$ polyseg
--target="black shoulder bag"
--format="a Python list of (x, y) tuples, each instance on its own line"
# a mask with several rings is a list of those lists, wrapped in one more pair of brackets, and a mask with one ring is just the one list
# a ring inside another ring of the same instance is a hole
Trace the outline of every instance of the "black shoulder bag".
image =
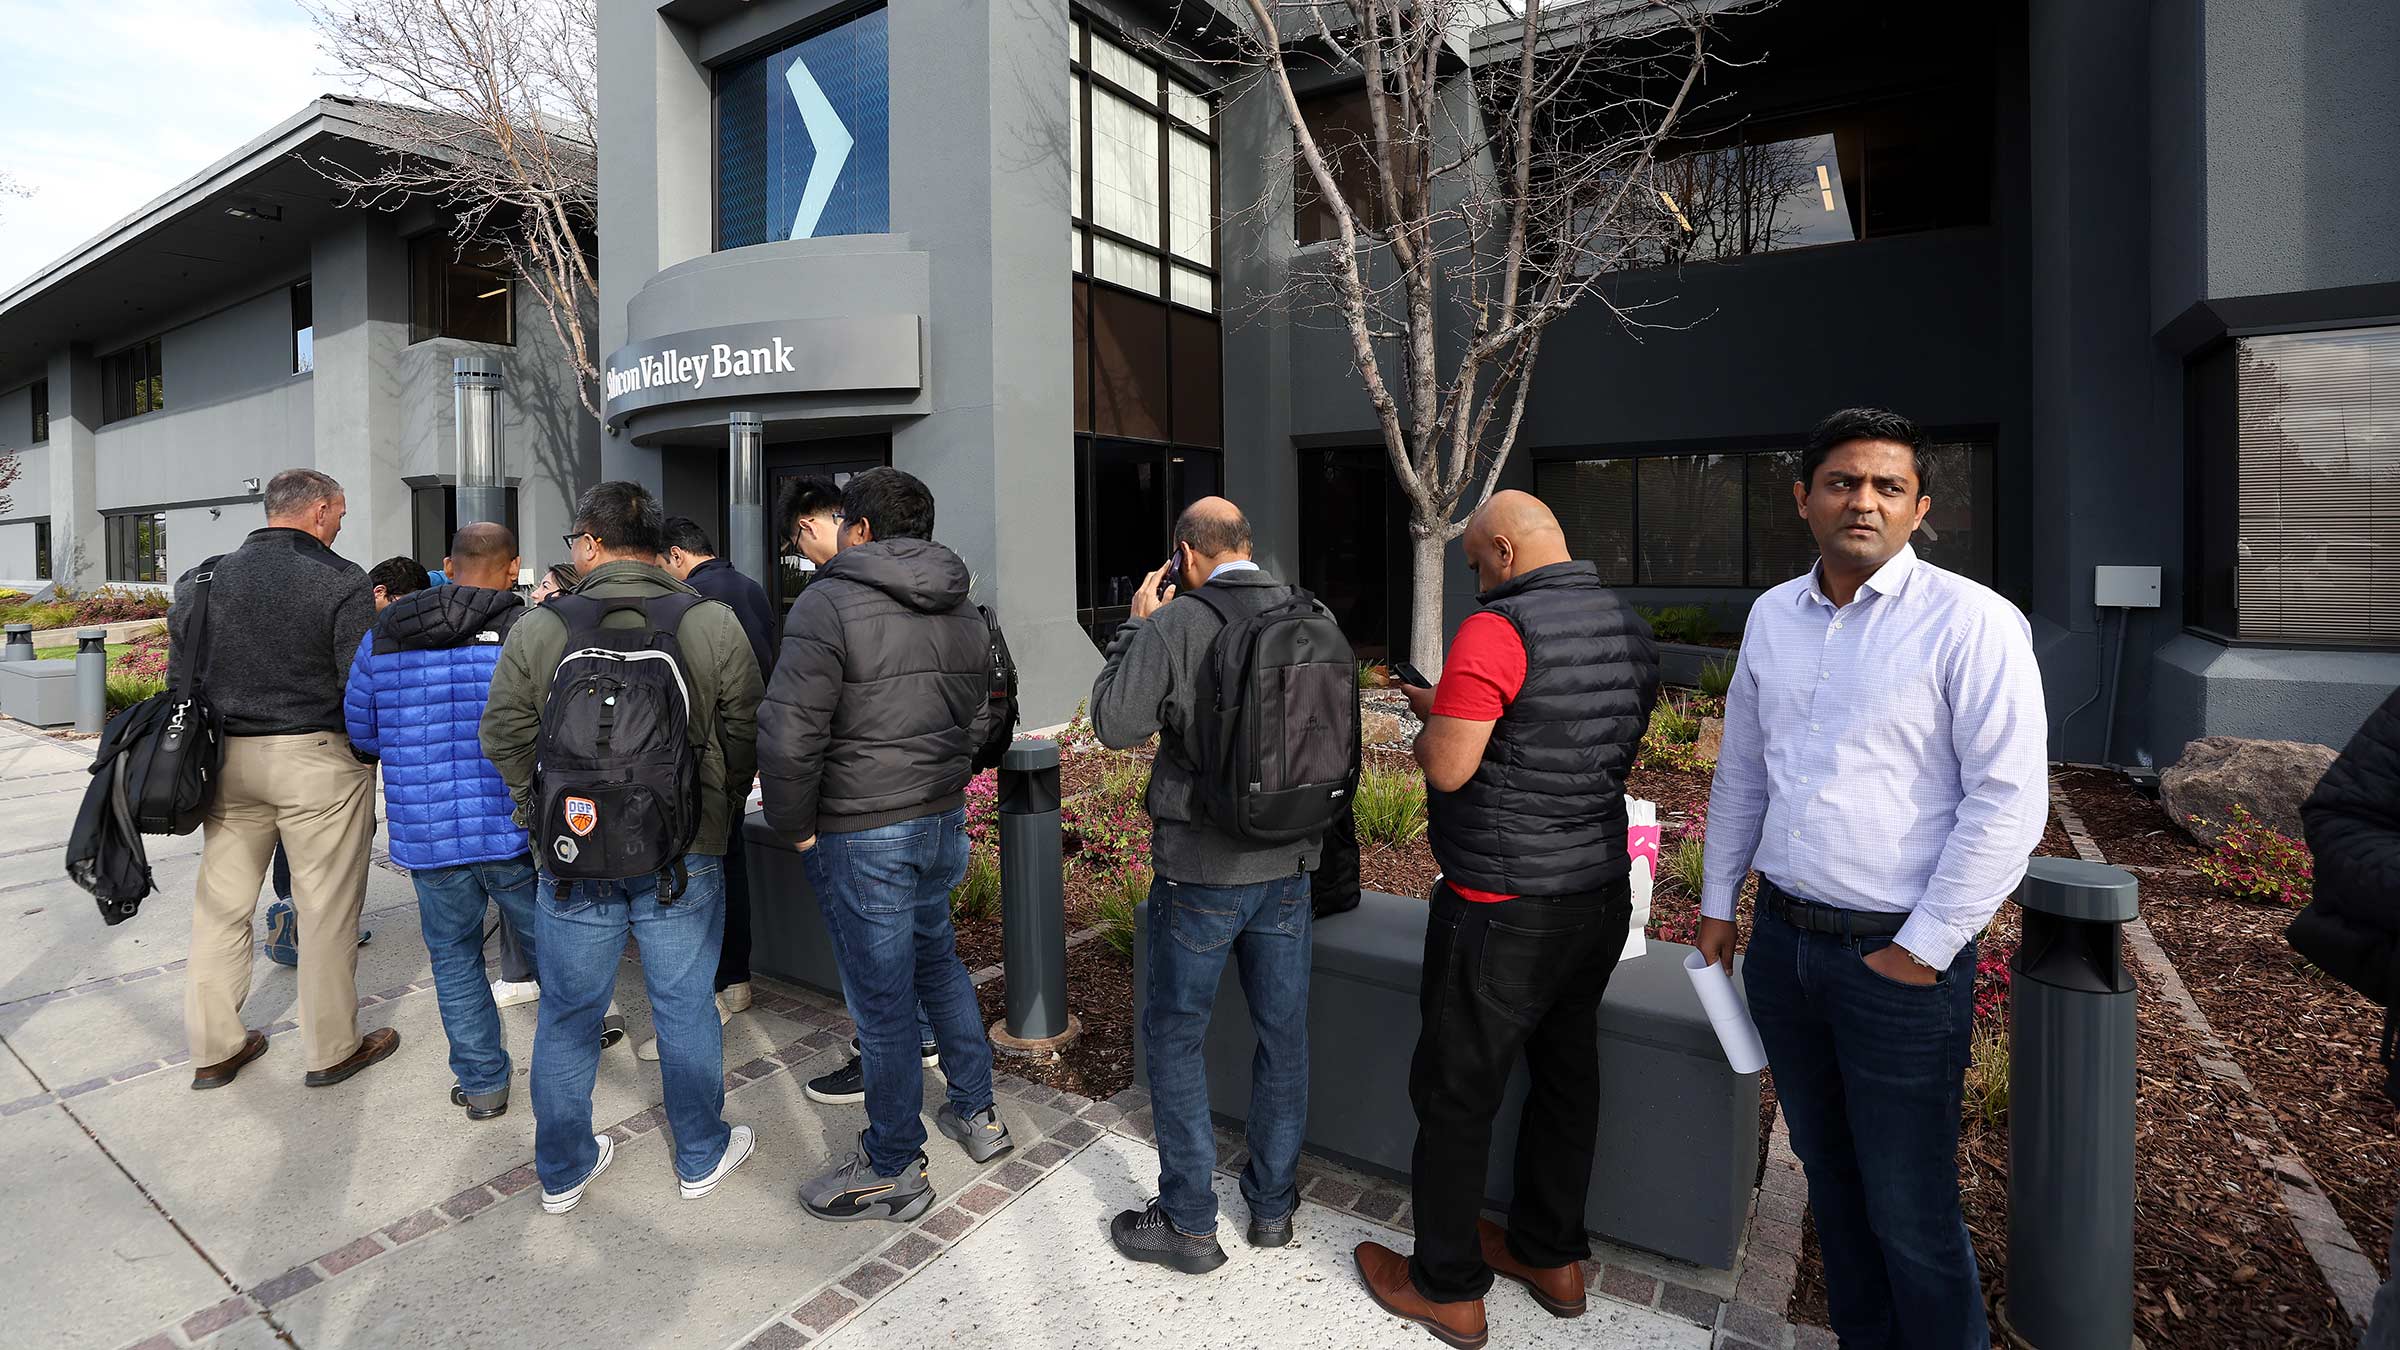
[(221, 773), (224, 746), (218, 713), (205, 695), (201, 673), (208, 656), (207, 609), (216, 557), (203, 562), (193, 577), (191, 616), (181, 641), (189, 648), (176, 686), (126, 711), (124, 718), (140, 716), (122, 750), (125, 793), (141, 833), (183, 835), (198, 827), (212, 804)]

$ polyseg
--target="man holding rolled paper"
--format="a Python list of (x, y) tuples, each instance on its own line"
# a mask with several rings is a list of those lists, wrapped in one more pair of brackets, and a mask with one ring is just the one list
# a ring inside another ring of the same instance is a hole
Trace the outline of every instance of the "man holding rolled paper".
[(1700, 952), (1730, 968), (1739, 888), (1753, 867), (1761, 877), (1744, 984), (1808, 1186), (1826, 1273), (1831, 1326), (1847, 1349), (1978, 1350), (1991, 1344), (1976, 1262), (1960, 1210), (1955, 1155), (1972, 1020), (1977, 936), (2020, 880), (2047, 816), (2046, 712), (2027, 619), (1994, 591), (1918, 559), (1908, 542), (1931, 508), (1924, 437), (1909, 419), (1875, 408), (1831, 414), (1810, 438), (1793, 495), (1822, 555), (1816, 567), (1757, 599), (1745, 627), (1709, 809)]
[[(1438, 688), (1403, 687), (1425, 726), (1414, 747), (1427, 781), (1431, 845), (1444, 874), (1431, 895), (1421, 993), (1422, 1025), (1409, 1084), (1419, 1126), (1411, 1167), (1417, 1247), (1409, 1258), (1371, 1241), (1355, 1249), (1360, 1274), (1378, 1305), (1464, 1350), (1486, 1343), (1483, 1297), (1497, 1273), (1523, 1285), (1555, 1317), (1584, 1312), (1585, 1207), (1599, 1117), (1596, 1011), (1627, 939), (1631, 906), (1624, 783), (1659, 690), (1656, 650), (1646, 623), (1603, 584), (1593, 563), (1573, 561), (1555, 516), (1534, 496), (1499, 492), (1470, 520), (1462, 545), (1481, 587), (1482, 608), (1460, 626)], [(1481, 1217), (1494, 1118), (1520, 1053), (1531, 1076), (1516, 1149), (1514, 1203), (1506, 1230)]]

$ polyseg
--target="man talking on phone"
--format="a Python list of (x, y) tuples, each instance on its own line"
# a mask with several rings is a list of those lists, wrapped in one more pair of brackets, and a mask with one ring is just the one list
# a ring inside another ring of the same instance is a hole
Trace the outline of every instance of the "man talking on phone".
[(1175, 557), (1143, 579), (1130, 601), (1131, 617), (1114, 637), (1091, 693), (1090, 718), (1102, 743), (1120, 750), (1160, 736), (1144, 803), (1154, 822), (1148, 932), (1148, 999), (1142, 1024), (1161, 1173), (1159, 1197), (1144, 1209), (1120, 1212), (1110, 1229), (1123, 1255), (1195, 1275), (1218, 1268), (1228, 1259), (1216, 1236), (1218, 1204), (1211, 1180), (1217, 1156), (1201, 1047), (1225, 962), (1236, 959), (1258, 1041), (1242, 1192), (1249, 1212), (1248, 1242), (1273, 1249), (1290, 1244), (1298, 1196), (1296, 1171), (1307, 1111), (1307, 1000), (1311, 946), (1310, 872), (1317, 866), (1322, 836), (1269, 845), (1236, 838), (1199, 811), (1195, 763), (1184, 748), (1205, 663), (1227, 622), (1214, 605), (1177, 592), (1205, 587), (1242, 613), (1285, 602), (1290, 589), (1251, 561), (1251, 525), (1233, 503), (1211, 496), (1188, 506), (1175, 524)]
[[(1572, 559), (1559, 524), (1544, 502), (1519, 490), (1496, 493), (1470, 520), (1461, 544), (1479, 585), (1480, 609), (1460, 625), (1438, 686), (1403, 686), (1424, 727), (1414, 746), (1426, 779), (1431, 846), (1443, 873), (1430, 898), (1420, 1002), (1422, 1021), (1409, 1084), (1419, 1127), (1411, 1165), (1417, 1248), (1411, 1257), (1370, 1241), (1354, 1249), (1361, 1276), (1378, 1305), (1464, 1350), (1486, 1343), (1484, 1298), (1496, 1273), (1524, 1286), (1543, 1309), (1562, 1319), (1584, 1313), (1585, 1208), (1599, 1117), (1596, 1012), (1625, 941), (1631, 913), (1624, 782), (1658, 694), (1659, 668), (1648, 625), (1602, 583), (1594, 563)], [(1514, 1204), (1506, 1229), (1481, 1218), (1494, 1119), (1520, 1053), (1530, 1076), (1514, 1160)]]

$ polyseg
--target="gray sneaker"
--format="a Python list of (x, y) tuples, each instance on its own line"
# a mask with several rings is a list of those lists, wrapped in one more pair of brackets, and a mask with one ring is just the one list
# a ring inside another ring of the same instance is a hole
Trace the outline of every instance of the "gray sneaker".
[(995, 1107), (988, 1106), (970, 1116), (962, 1116), (952, 1104), (945, 1102), (936, 1113), (935, 1124), (941, 1133), (959, 1144), (975, 1163), (981, 1164), (1013, 1150), (1013, 1141), (1005, 1124), (998, 1119)]
[(928, 1212), (936, 1198), (924, 1172), (929, 1162), (922, 1150), (897, 1178), (876, 1175), (863, 1147), (863, 1131), (860, 1146), (830, 1172), (802, 1184), (799, 1195), (805, 1209), (820, 1219), (841, 1222), (869, 1220), (912, 1221)]

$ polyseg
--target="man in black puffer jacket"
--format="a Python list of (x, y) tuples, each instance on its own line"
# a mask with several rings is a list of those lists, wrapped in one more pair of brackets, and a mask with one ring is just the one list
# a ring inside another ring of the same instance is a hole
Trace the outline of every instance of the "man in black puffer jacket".
[(948, 1098), (935, 1123), (979, 1164), (1012, 1147), (993, 1106), (991, 1053), (971, 982), (956, 954), (948, 898), (968, 866), (963, 792), (991, 713), (988, 625), (968, 597), (970, 577), (958, 555), (933, 541), (934, 500), (919, 479), (881, 467), (854, 477), (844, 490), (836, 554), (795, 602), (786, 621), (782, 651), (760, 713), (759, 759), (766, 824), (800, 851), (835, 945), (857, 1027), (869, 1120), (856, 1153), (800, 1191), (804, 1204), (821, 1219), (911, 1221), (930, 1209), (916, 1007), (922, 1002), (948, 1077)]
[[(1631, 913), (1624, 784), (1659, 691), (1656, 651), (1647, 624), (1603, 584), (1593, 563), (1574, 561), (1552, 511), (1529, 493), (1498, 492), (1470, 520), (1461, 544), (1480, 585), (1481, 609), (1461, 624), (1436, 689), (1403, 686), (1424, 727), (1414, 747), (1426, 777), (1431, 848), (1444, 873), (1430, 898), (1421, 1001), (1424, 1017), (1409, 1081), (1419, 1127), (1411, 1168), (1418, 1244), (1412, 1258), (1370, 1241), (1356, 1248), (1357, 1266), (1376, 1303), (1456, 1346), (1485, 1343), (1484, 1295), (1496, 1273), (1525, 1285), (1554, 1316), (1579, 1316), (1586, 1304), (1581, 1261), (1590, 1255), (1583, 1218), (1599, 1115), (1596, 1012), (1625, 941)], [(1481, 1218), (1494, 1116), (1520, 1053), (1531, 1077), (1515, 1158), (1515, 1198), (1507, 1230)]]
[[(2393, 1064), (2400, 1045), (2400, 691), (2396, 691), (2362, 726), (2301, 808), (2306, 839), (2315, 860), (2315, 899), (2290, 928), (2289, 939), (2302, 955), (2386, 1007), (2383, 1053), (2387, 1074), (2386, 1092), (2400, 1101), (2400, 1070)], [(2394, 1276), (2380, 1288), (2362, 1346), (2372, 1350), (2400, 1348), (2400, 1215), (2396, 1215), (2392, 1243)]]

